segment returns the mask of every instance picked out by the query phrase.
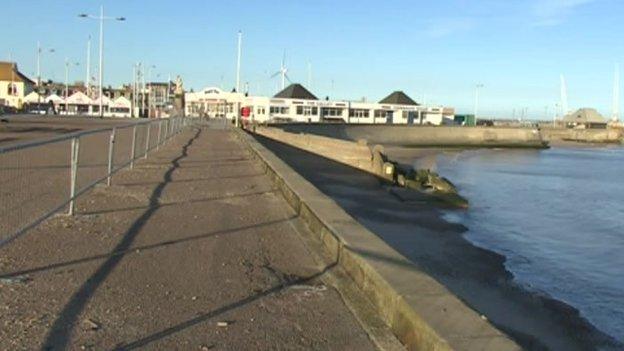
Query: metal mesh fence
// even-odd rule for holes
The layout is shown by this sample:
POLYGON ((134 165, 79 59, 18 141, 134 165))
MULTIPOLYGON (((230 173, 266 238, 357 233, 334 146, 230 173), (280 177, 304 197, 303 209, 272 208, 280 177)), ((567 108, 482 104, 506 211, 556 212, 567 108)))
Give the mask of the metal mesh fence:
POLYGON ((75 199, 100 182, 105 182, 117 171, 130 165, 146 155, 190 123, 188 119, 177 118, 173 119, 144 122, 112 128, 74 133, 42 141, 38 141, 0 148, 0 247, 57 212, 66 211, 73 215, 75 199))
POLYGON ((110 131, 104 131, 80 137, 78 155, 76 178, 76 193, 78 194, 99 182, 107 178, 107 172, 108 148, 110 131))
POLYGON ((38 148, 21 149, 8 153, 0 154, 0 180, 1 184, 0 191, 0 228, 4 240, 5 233, 13 233, 19 231, 25 224, 34 222, 52 209, 60 210, 69 194, 69 178, 70 164, 69 153, 71 149, 71 141, 59 141, 45 145, 45 150, 38 148))

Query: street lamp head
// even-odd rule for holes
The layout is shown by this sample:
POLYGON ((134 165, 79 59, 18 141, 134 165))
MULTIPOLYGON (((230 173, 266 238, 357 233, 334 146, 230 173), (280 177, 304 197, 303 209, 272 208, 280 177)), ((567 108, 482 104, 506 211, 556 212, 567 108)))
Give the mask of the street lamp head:
POLYGON ((78 17, 85 18, 89 17, 87 16, 89 15, 82 13, 84 14, 79 14, 78 17))
POLYGON ((124 21, 127 19, 124 17, 119 17, 117 18, 116 19, 116 20, 120 21, 124 21))

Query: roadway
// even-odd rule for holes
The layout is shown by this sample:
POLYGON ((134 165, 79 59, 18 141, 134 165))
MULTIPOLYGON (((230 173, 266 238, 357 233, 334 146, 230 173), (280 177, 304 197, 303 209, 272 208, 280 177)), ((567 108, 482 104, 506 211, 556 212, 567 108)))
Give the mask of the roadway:
POLYGON ((86 130, 116 126, 131 123, 138 120, 134 119, 114 119, 110 118, 102 119, 90 117, 82 117, 74 116, 66 117, 26 114, 19 115, 4 115, 0 116, 0 147, 5 145, 50 137, 62 134, 86 130))

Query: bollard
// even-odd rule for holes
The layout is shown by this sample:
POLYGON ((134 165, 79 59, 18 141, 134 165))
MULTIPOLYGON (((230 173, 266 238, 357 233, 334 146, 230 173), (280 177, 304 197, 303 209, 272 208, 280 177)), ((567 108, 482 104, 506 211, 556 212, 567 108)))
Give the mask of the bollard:
POLYGON ((112 181, 112 176, 114 157, 114 146, 115 140, 116 128, 113 128, 110 135, 109 144, 108 166, 108 170, 107 185, 110 186, 112 181))
POLYGON ((136 140, 137 132, 137 128, 136 124, 133 128, 132 143, 130 159, 130 169, 133 169, 134 167, 134 162, 136 154, 136 140))
POLYGON ((80 141, 79 137, 72 138, 71 149, 71 161, 70 184, 70 200, 68 212, 70 216, 74 215, 75 209, 75 200, 77 175, 79 158, 79 149, 80 141))
POLYGON ((150 133, 151 123, 147 123, 146 140, 146 144, 145 148, 144 159, 147 159, 148 155, 149 148, 150 144, 150 133))

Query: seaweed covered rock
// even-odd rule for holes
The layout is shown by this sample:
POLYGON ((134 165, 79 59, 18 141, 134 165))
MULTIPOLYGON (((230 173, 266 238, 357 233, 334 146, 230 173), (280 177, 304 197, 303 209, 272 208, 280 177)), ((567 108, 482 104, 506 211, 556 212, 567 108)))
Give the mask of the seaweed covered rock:
POLYGON ((468 201, 458 194, 457 189, 452 182, 436 173, 426 169, 408 171, 407 174, 397 176, 398 184, 407 188, 428 192, 445 204, 458 207, 468 207, 468 201))

